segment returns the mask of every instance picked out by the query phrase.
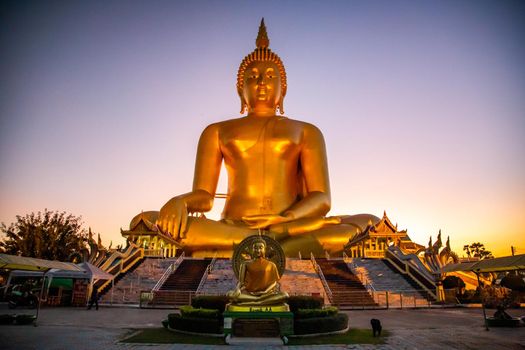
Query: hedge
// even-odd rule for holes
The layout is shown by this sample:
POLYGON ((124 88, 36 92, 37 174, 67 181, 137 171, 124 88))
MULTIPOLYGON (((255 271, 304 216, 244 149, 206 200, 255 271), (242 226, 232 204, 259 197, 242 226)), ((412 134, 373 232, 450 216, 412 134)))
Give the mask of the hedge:
POLYGON ((168 323, 170 328, 178 330, 200 333, 208 333, 219 334, 223 332, 223 323, 222 319, 197 318, 191 317, 184 317, 179 314, 172 313, 168 315, 168 323))
POLYGON ((220 311, 220 313, 224 312, 226 305, 229 301, 227 296, 213 296, 203 295, 201 296, 197 296, 192 299, 191 304, 194 308, 212 309, 216 309, 220 311))
POLYGON ((338 308, 334 306, 330 306, 322 309, 298 309, 295 313, 295 318, 301 319, 312 318, 316 318, 334 316, 338 313, 338 308))
POLYGON ((16 324, 23 325, 29 324, 36 320, 36 315, 21 314, 17 314, 19 315, 16 315, 15 320, 16 324))
POLYGON ((195 308, 194 307, 189 305, 179 307, 182 317, 212 319, 218 319, 221 315, 221 313, 217 309, 195 308))
POLYGON ((298 309, 320 309, 323 307, 324 301, 323 297, 304 296, 298 295, 300 296, 290 296, 287 302, 290 308, 290 312, 296 313, 298 309))
POLYGON ((298 335, 301 334, 306 334, 321 333, 332 332, 342 330, 348 327, 348 315, 343 313, 339 313, 333 316, 298 319, 294 319, 294 334, 298 335))

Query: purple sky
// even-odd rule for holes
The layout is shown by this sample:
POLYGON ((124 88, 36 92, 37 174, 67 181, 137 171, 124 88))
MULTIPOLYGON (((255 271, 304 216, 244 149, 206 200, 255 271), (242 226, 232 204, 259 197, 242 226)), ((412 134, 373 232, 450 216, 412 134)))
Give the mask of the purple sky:
MULTIPOLYGON (((279 54, 287 69, 289 87, 285 102, 286 116, 315 124, 323 131, 327 144, 333 202, 331 215, 366 212, 381 216, 384 211, 419 243, 424 244, 441 229, 461 256, 463 244, 480 241, 499 255, 509 254, 511 244, 525 253, 525 63, 525 3, 521 1, 222 1, 2 1, 0 12, 0 222, 11 223, 17 215, 48 208, 82 215, 86 226, 101 234, 104 242, 122 243, 119 228, 126 228, 133 216, 143 210, 158 210, 170 197, 191 190, 196 145, 201 131, 211 122, 238 117, 240 106, 235 87, 236 70, 243 57, 253 50, 260 17, 265 17, 272 50, 279 54)), ((223 202, 217 199, 212 217, 219 217, 223 202)), ((218 191, 227 191, 223 177, 218 191)))

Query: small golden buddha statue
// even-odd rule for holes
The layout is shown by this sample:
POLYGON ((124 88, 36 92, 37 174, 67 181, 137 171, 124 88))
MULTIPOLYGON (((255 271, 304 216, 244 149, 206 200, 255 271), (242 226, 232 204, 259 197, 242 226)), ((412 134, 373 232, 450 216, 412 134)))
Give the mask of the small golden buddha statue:
POLYGON ((280 277, 276 264, 265 257, 266 251, 266 242, 260 237, 254 241, 252 248, 252 260, 246 261, 240 265, 238 277, 238 283, 235 290, 229 291, 227 295, 233 305, 244 306, 262 306, 283 304, 288 297, 288 293, 279 291, 278 284, 280 277))
POLYGON ((247 112, 246 116, 211 124, 203 132, 199 140, 192 191, 172 198, 162 207, 158 216, 150 218, 162 232, 170 234, 183 245, 188 253, 196 255, 205 255, 212 251, 231 252, 233 244, 262 229, 279 241, 288 256, 300 253, 307 256, 311 252, 319 256, 325 251, 334 252, 341 251, 345 243, 359 230, 364 230, 369 220, 380 221, 376 216, 363 214, 351 216, 326 217, 331 205, 331 198, 324 138, 320 130, 311 124, 281 116, 284 112, 284 98, 288 88, 285 69, 281 59, 269 49, 269 41, 263 19, 260 26, 255 50, 243 59, 240 65, 237 76, 237 89, 241 102, 241 113, 247 112), (228 188, 221 222, 192 215, 210 211, 214 201, 221 165, 224 161, 228 176, 228 188))

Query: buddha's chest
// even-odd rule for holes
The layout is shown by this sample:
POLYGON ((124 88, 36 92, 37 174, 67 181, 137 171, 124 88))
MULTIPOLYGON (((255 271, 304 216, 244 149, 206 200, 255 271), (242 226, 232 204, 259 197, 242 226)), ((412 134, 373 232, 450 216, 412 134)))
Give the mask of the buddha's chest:
POLYGON ((247 272, 252 276, 260 276, 265 275, 271 272, 271 264, 267 263, 268 262, 263 259, 263 260, 252 262, 247 268, 247 272))
POLYGON ((252 124, 244 123, 221 131, 220 140, 220 146, 222 151, 225 156, 239 157, 244 158, 255 158, 263 156, 278 157, 288 157, 299 152, 302 139, 300 131, 283 123, 275 122, 265 123, 252 124))

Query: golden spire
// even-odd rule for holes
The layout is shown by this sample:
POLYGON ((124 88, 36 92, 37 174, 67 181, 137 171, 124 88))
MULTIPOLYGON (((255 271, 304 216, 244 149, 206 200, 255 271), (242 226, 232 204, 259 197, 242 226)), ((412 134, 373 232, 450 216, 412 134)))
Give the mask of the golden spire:
POLYGON ((258 35, 256 39, 256 47, 259 48, 265 48, 269 47, 269 39, 267 33, 266 27, 264 22, 264 18, 262 18, 259 29, 258 35))

